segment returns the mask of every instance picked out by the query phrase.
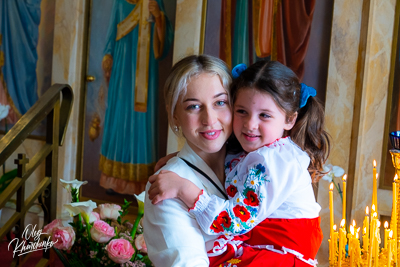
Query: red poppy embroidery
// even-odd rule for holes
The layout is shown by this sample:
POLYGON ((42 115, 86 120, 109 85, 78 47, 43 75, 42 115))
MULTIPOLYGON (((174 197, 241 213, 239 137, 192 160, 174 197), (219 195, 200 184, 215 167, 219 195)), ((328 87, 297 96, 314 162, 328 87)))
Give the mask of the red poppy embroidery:
POLYGON ((214 220, 210 227, 210 229, 214 231, 215 233, 219 233, 223 231, 223 228, 221 224, 216 220, 214 220))
POLYGON ((249 212, 244 206, 236 205, 233 209, 235 216, 239 218, 241 221, 245 222, 250 218, 250 214, 249 212))
POLYGON ((259 200, 257 194, 251 190, 248 190, 246 194, 246 198, 244 199, 244 203, 249 206, 258 206, 259 204, 259 200))
POLYGON ((228 195, 231 197, 234 197, 236 194, 238 190, 237 189, 234 185, 230 185, 226 190, 228 195))
POLYGON ((222 224, 225 228, 229 228, 231 225, 231 219, 228 213, 229 212, 224 211, 220 213, 216 220, 218 223, 222 224))

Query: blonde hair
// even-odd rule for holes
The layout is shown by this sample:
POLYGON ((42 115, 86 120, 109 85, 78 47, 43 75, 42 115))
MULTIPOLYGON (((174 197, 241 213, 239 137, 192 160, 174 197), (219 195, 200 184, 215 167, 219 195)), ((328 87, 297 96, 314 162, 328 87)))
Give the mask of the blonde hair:
MULTIPOLYGON (((172 130, 175 125, 173 119, 176 105, 180 96, 186 94, 187 86, 190 82, 190 78, 199 76, 201 74, 206 73, 218 76, 222 85, 228 94, 229 97, 230 93, 229 87, 232 81, 231 74, 225 62, 215 57, 207 55, 192 55, 182 59, 174 65, 170 74, 168 77, 164 86, 164 94, 168 116, 169 124, 172 130)), ((176 131, 172 131, 176 134, 176 131)))

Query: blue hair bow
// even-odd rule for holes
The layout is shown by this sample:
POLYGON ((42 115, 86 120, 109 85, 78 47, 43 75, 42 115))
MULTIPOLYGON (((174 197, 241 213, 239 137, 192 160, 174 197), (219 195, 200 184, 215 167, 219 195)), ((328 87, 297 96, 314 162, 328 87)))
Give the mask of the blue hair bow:
POLYGON ((304 83, 300 83, 301 87, 300 104, 300 108, 304 107, 306 105, 307 101, 310 96, 315 97, 317 93, 315 89, 304 84, 304 83))
POLYGON ((234 79, 238 78, 243 71, 247 69, 247 68, 246 64, 242 63, 241 63, 237 65, 232 69, 232 75, 234 79))

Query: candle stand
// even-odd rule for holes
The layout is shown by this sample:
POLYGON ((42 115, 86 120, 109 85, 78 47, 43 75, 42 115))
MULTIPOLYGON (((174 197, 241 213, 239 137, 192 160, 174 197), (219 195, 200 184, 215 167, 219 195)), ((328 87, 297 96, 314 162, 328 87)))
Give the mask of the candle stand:
MULTIPOLYGON (((330 266, 339 267, 354 267, 358 266, 365 267, 385 267, 400 266, 400 250, 399 246, 400 236, 400 209, 399 205, 400 201, 400 131, 390 133, 390 137, 391 143, 394 149, 390 150, 392 160, 396 173, 393 183, 393 194, 392 213, 390 227, 386 221, 384 225, 378 220, 377 207, 377 182, 378 176, 376 172, 376 161, 373 162, 373 191, 372 195, 371 212, 366 206, 366 215, 364 219, 362 227, 357 227, 355 221, 349 226, 349 232, 346 231, 346 223, 345 212, 339 227, 336 227, 333 221, 333 184, 330 185, 330 196, 329 200, 330 218, 329 259, 330 266), (384 237, 380 237, 380 227, 385 226, 384 237)), ((345 186, 346 179, 342 179, 345 186)))

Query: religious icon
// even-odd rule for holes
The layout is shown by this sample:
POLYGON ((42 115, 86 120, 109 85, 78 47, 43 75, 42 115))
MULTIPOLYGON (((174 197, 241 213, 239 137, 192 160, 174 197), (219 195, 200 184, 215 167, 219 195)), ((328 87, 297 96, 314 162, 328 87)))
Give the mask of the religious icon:
POLYGON ((166 55, 169 61, 173 38, 173 29, 167 14, 171 15, 176 5, 175 1, 151 0, 138 1, 132 0, 98 0, 91 8, 91 30, 88 68, 88 73, 95 78, 88 84, 86 97, 85 128, 82 171, 82 180, 87 180, 90 186, 83 189, 81 196, 104 201, 121 201, 129 195, 138 194, 143 191, 148 178, 154 171, 154 164, 158 160, 159 144, 159 110, 165 107, 160 107, 159 102, 162 92, 158 92, 163 85, 163 76, 168 74, 168 68, 160 68, 163 72, 159 74, 159 63, 164 67, 166 55), (163 2, 167 4, 166 9, 163 2))

